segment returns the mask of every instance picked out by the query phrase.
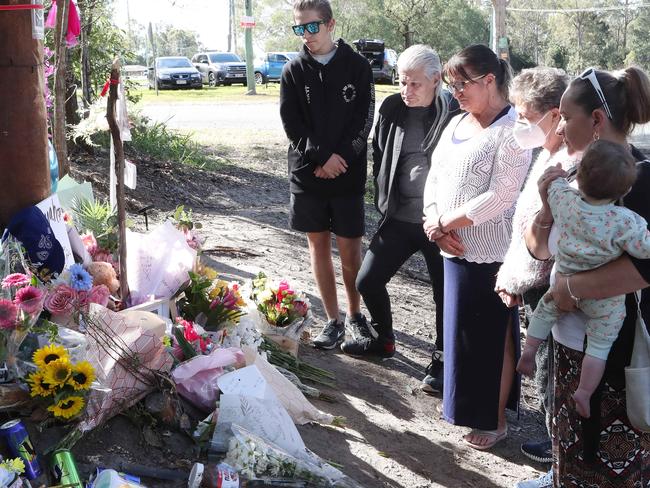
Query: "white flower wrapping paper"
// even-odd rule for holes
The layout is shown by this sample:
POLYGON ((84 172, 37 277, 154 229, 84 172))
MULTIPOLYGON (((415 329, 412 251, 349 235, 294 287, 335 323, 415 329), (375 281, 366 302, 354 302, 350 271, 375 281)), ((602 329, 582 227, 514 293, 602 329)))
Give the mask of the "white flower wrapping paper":
POLYGON ((274 476, 287 477, 310 481, 310 486, 326 488, 330 487, 351 488, 362 488, 360 485, 337 469, 327 463, 306 448, 296 456, 239 425, 232 425, 233 436, 230 441, 227 455, 225 462, 238 470, 241 474, 251 477, 267 475, 274 476))

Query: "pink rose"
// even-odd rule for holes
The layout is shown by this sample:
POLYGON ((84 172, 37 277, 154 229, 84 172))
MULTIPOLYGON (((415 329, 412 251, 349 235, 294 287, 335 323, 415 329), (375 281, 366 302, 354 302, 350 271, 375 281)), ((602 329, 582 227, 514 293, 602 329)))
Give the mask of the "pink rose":
POLYGON ((94 256, 98 249, 98 245, 93 233, 85 234, 81 236, 82 243, 90 255, 94 256))
POLYGON ((19 273, 14 273, 5 277, 2 281, 2 288, 6 289, 11 287, 18 288, 28 285, 30 282, 30 277, 25 274, 19 273))
POLYGON ((74 304, 76 296, 75 290, 64 284, 60 284, 48 294, 45 300, 44 307, 54 315, 66 315, 71 313, 74 309, 74 304))
POLYGON ((91 303, 96 303, 101 305, 105 307, 108 303, 110 295, 110 292, 107 286, 102 284, 102 285, 93 286, 89 293, 88 301, 91 303))
POLYGON ((43 307, 43 303, 44 293, 38 288, 31 286, 27 286, 17 290, 14 300, 14 304, 24 311, 26 313, 30 315, 40 313, 43 307))
POLYGON ((76 296, 76 306, 80 309, 86 308, 90 301, 89 296, 90 298, 90 291, 80 290, 75 290, 76 296))
POLYGON ((16 325, 16 321, 18 310, 12 301, 7 299, 0 299, 0 329, 13 329, 16 325))

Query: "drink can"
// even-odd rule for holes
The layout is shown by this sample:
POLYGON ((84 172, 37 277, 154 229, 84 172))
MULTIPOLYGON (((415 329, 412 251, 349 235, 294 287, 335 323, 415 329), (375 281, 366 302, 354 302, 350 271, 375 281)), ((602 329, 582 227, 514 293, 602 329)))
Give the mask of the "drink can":
POLYGON ((8 446, 12 456, 19 457, 22 459, 25 465, 25 477, 31 481, 41 475, 42 473, 35 450, 30 440, 27 432, 21 420, 12 420, 0 426, 0 436, 4 438, 8 446))
POLYGON ((51 461, 51 470, 53 481, 56 485, 63 485, 72 488, 83 488, 83 484, 79 476, 75 461, 70 451, 66 449, 60 449, 53 453, 51 461))

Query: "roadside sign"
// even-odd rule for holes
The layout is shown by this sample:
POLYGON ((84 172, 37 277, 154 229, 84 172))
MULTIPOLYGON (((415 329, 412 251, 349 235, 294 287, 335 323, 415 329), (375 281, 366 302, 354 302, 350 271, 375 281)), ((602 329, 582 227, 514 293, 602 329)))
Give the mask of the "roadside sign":
POLYGON ((240 23, 240 27, 245 28, 251 28, 255 27, 256 24, 253 16, 242 16, 241 19, 240 23))

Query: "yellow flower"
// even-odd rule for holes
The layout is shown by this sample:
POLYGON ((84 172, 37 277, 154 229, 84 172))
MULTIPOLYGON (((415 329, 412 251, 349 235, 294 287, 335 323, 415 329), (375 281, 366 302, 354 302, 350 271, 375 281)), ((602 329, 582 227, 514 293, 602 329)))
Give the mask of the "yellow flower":
POLYGON ((203 266, 200 271, 200 274, 211 280, 215 280, 217 278, 218 274, 216 270, 207 266, 203 266))
POLYGON ((16 474, 20 474, 24 473, 25 467, 23 460, 20 458, 15 458, 13 459, 8 459, 0 463, 0 467, 8 471, 16 474))
POLYGON ((273 292, 269 289, 267 288, 257 296, 260 303, 263 303, 272 300, 274 296, 273 292))
POLYGON ((46 383, 55 386, 61 386, 65 384, 72 374, 72 366, 67 359, 58 359, 47 364, 44 371, 44 379, 46 383))
POLYGON ((68 353, 64 347, 54 344, 50 344, 35 351, 33 355, 33 360, 39 369, 44 369, 50 362, 62 359, 68 360, 69 358, 68 353))
POLYGON ((89 389, 96 376, 93 366, 87 361, 82 361, 73 366, 71 375, 68 380, 68 385, 72 386, 76 390, 84 390, 89 389))
POLYGON ((29 375, 27 381, 30 385, 30 393, 32 397, 39 396, 47 397, 54 393, 54 387, 44 381, 43 373, 39 372, 36 372, 29 375))
POLYGON ((48 407, 48 411, 50 411, 57 417, 70 418, 75 416, 80 413, 84 406, 85 402, 83 397, 74 395, 62 399, 52 406, 48 407))
POLYGON ((210 291, 209 296, 212 299, 214 299, 221 294, 224 288, 228 288, 228 284, 226 281, 222 280, 218 280, 214 283, 212 291, 210 291))

